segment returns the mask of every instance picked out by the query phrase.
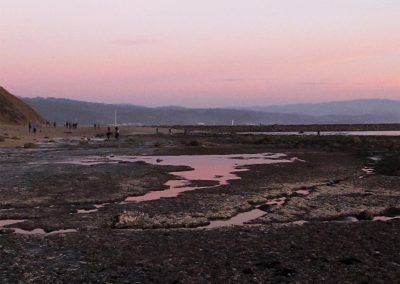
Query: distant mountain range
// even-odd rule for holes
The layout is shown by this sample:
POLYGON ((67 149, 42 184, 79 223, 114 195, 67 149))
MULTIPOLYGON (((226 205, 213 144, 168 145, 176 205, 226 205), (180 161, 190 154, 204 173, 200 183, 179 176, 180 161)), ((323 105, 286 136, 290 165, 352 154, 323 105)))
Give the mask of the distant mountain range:
POLYGON ((246 108, 250 110, 268 112, 303 114, 317 116, 337 115, 348 116, 360 116, 371 115, 387 117, 387 118, 392 117, 398 120, 400 116, 400 101, 383 99, 366 99, 362 100, 342 101, 320 103, 292 104, 280 106, 258 106, 246 108))
POLYGON ((235 124, 324 124, 383 123, 400 123, 400 101, 382 100, 363 100, 334 102, 315 104, 298 104, 282 106, 255 107, 242 109, 234 108, 188 108, 172 106, 154 108, 132 105, 103 104, 56 98, 21 98, 49 121, 66 122, 64 121, 78 122, 82 124, 88 124, 99 123, 106 124, 114 122, 114 115, 117 111, 117 118, 119 123, 130 123, 148 125, 176 125, 180 124, 187 125, 200 124, 215 125, 230 125, 233 120, 235 124))

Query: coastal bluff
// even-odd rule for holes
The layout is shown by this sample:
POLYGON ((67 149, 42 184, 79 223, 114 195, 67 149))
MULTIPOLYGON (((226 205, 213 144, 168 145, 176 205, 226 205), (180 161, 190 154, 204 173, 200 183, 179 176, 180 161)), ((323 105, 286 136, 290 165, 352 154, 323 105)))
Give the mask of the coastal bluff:
POLYGON ((40 115, 33 109, 31 107, 15 96, 13 95, 4 88, 0 86, 0 123, 3 124, 21 125, 26 124, 29 122, 45 123, 45 119, 40 115))

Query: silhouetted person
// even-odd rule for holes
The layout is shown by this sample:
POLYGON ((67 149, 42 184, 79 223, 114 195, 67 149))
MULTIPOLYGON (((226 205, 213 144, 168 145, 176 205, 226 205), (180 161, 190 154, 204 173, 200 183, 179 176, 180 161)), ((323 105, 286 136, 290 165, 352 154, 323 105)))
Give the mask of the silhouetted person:
POLYGON ((33 133, 36 134, 37 130, 36 125, 34 122, 32 125, 33 133))
POLYGON ((156 134, 159 134, 159 128, 156 128, 156 134))
POLYGON ((170 127, 169 131, 169 135, 172 135, 172 129, 170 127))
POLYGON ((29 133, 30 133, 32 129, 32 125, 30 121, 28 125, 29 133))
POLYGON ((106 133, 108 141, 109 140, 110 140, 112 132, 111 133, 111 129, 109 126, 107 129, 107 133, 106 133))
POLYGON ((318 137, 319 136, 321 136, 321 133, 319 129, 317 132, 318 137))
POLYGON ((53 127, 56 128, 57 124, 56 122, 53 122, 53 127))
POLYGON ((115 134, 114 132, 115 139, 119 140, 117 139, 119 139, 119 135, 120 135, 118 126, 116 126, 115 129, 115 134))

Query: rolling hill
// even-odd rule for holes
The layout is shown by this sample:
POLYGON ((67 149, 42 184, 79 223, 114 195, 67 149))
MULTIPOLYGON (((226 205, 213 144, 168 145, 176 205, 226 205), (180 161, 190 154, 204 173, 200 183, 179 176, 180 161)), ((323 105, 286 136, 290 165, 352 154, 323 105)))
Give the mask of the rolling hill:
POLYGON ((0 123, 5 124, 20 124, 18 125, 26 124, 29 122, 44 123, 45 121, 34 109, 24 102, 18 98, 8 92, 7 90, 0 86, 0 123))

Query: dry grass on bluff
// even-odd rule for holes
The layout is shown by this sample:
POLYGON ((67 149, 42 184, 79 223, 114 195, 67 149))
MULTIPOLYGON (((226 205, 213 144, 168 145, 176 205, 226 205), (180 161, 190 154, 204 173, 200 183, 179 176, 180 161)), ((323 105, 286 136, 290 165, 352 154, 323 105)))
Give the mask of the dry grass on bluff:
POLYGON ((10 124, 21 125, 26 124, 29 122, 44 123, 45 119, 43 118, 29 106, 25 103, 13 95, 8 92, 7 90, 0 86, 0 123, 5 124, 10 124))

